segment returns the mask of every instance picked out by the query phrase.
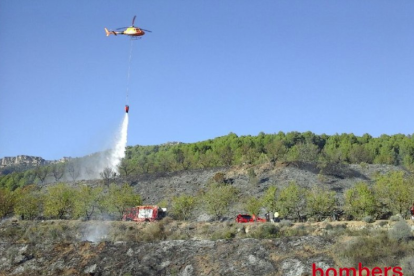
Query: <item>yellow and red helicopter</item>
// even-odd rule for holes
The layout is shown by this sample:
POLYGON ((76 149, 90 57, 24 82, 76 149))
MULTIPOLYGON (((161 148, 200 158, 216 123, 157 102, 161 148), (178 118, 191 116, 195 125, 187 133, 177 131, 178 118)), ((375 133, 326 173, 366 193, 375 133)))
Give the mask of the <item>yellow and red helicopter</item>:
POLYGON ((146 33, 144 32, 152 32, 148 30, 147 30, 137 27, 134 26, 134 23, 136 16, 134 16, 132 21, 132 25, 128 27, 124 27, 116 29, 116 31, 112 31, 105 28, 106 34, 106 36, 108 36, 112 34, 115 35, 127 35, 133 37, 137 37, 142 36, 146 33))

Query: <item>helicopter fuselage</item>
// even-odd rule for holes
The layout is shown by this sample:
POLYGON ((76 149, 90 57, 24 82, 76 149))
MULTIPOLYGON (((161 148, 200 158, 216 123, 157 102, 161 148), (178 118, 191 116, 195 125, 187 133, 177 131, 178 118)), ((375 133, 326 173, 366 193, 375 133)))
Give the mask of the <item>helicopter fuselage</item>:
POLYGON ((133 36, 141 36, 145 34, 145 32, 139 28, 133 27, 128 27, 126 30, 121 33, 121 34, 133 36))

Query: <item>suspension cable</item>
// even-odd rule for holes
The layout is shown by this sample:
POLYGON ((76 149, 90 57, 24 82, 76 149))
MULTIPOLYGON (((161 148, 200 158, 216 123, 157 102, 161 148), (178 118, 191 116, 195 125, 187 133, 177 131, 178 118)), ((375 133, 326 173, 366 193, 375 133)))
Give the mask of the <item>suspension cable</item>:
POLYGON ((131 64, 133 48, 133 43, 134 39, 131 38, 130 41, 130 46, 129 55, 128 66, 127 79, 126 96, 126 103, 128 106, 129 89, 130 80, 131 64))

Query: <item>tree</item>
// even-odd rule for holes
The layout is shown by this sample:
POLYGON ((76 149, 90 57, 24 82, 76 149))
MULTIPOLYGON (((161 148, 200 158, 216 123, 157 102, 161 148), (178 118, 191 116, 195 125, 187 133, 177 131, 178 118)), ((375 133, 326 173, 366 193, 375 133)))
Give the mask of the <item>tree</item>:
POLYGON ((199 161, 200 164, 203 168, 216 167, 218 163, 218 161, 213 151, 212 150, 208 150, 205 152, 200 154, 199 161))
POLYGON ((214 150, 219 159, 223 165, 227 166, 231 166, 233 161, 234 154, 232 148, 228 145, 220 145, 214 150))
POLYGON ((129 161, 124 158, 125 159, 122 159, 120 164, 118 165, 118 169, 120 173, 126 177, 128 177, 135 169, 133 165, 129 161))
POLYGON ((100 201, 103 194, 103 190, 102 187, 92 187, 84 185, 78 189, 75 204, 75 211, 76 217, 82 217, 86 219, 86 220, 90 220, 94 215, 96 211, 99 207, 100 201))
POLYGON ((19 216, 23 219, 28 219, 30 220, 35 218, 40 215, 43 204, 43 196, 40 192, 35 185, 30 185, 16 190, 16 203, 14 207, 14 213, 19 216))
POLYGON ((366 216, 373 215, 375 214, 376 208, 375 199, 373 191, 369 188, 367 184, 363 182, 359 182, 353 187, 345 191, 345 209, 349 215, 351 215, 356 218, 361 219, 366 216))
POLYGON ((63 176, 65 172, 65 168, 66 164, 64 163, 60 163, 58 164, 53 164, 51 167, 51 172, 54 178, 57 183, 63 176))
POLYGON ((33 170, 29 170, 25 172, 23 177, 19 182, 19 186, 22 187, 26 185, 29 185, 34 184, 34 179, 35 181, 36 176, 35 172, 33 170))
POLYGON ((408 179, 404 179, 404 172, 400 171, 395 171, 385 175, 379 176, 376 180, 374 187, 375 197, 378 203, 379 208, 384 214, 388 211, 400 214, 405 217, 406 216, 408 207, 412 204, 414 191, 414 178, 412 177, 408 179))
POLYGON ((35 173, 37 177, 41 181, 42 185, 49 174, 50 168, 49 166, 40 166, 40 165, 35 168, 35 173))
POLYGON ((73 160, 68 163, 66 167, 68 173, 74 182, 75 181, 80 175, 81 170, 80 166, 79 161, 73 160))
POLYGON ((276 197, 277 187, 275 186, 270 186, 266 191, 262 199, 263 206, 265 207, 267 211, 274 212, 277 210, 277 202, 276 197))
POLYGON ((300 187, 294 182, 290 182, 288 186, 280 190, 280 192, 277 198, 277 207, 282 217, 291 216, 295 219, 301 221, 302 217, 302 213, 306 210, 306 190, 300 187))
POLYGON ((13 209, 15 205, 16 199, 15 193, 9 190, 4 188, 0 188, 0 219, 9 215, 13 213, 13 209))
POLYGON ((180 195, 182 196, 174 197, 172 200, 172 214, 176 217, 181 220, 187 220, 191 215, 195 205, 196 205, 196 199, 194 196, 186 195, 180 195))
POLYGON ((228 210, 230 205, 236 198, 237 194, 237 190, 233 186, 213 183, 208 188, 206 192, 203 196, 203 200, 207 213, 211 215, 215 216, 216 219, 220 219, 228 210))
POLYGON ((266 154, 267 154, 270 160, 273 164, 276 163, 277 160, 283 159, 285 154, 286 154, 287 150, 286 146, 284 145, 283 141, 279 140, 276 140, 276 141, 269 143, 265 145, 266 154))
POLYGON ((336 205, 335 192, 326 190, 318 186, 312 187, 312 189, 308 191, 306 196, 307 200, 307 208, 308 212, 307 212, 310 217, 314 217, 318 222, 324 217, 330 216, 333 212, 336 205))
POLYGON ((179 168, 184 169, 184 163, 186 158, 184 152, 181 148, 174 148, 173 151, 174 160, 176 168, 179 169, 179 168))
POLYGON ((260 210, 263 204, 263 202, 255 197, 250 197, 245 204, 245 208, 248 213, 254 215, 256 218, 260 212, 260 210))
POLYGON ((123 215, 127 208, 130 208, 141 204, 142 202, 140 195, 139 195, 134 192, 132 187, 127 184, 121 186, 113 184, 110 184, 108 192, 102 200, 106 211, 115 216, 121 219, 123 215))
POLYGON ((74 213, 75 205, 75 201, 77 194, 75 189, 71 187, 64 183, 59 183, 55 185, 48 187, 47 192, 45 196, 44 203, 44 214, 49 217, 61 219, 68 218, 72 218, 74 213))
POLYGON ((249 179, 249 183, 253 186, 256 186, 258 183, 258 179, 256 174, 253 168, 249 168, 247 172, 248 174, 249 179))
POLYGON ((349 159, 351 163, 355 163, 357 164, 362 162, 365 163, 372 163, 373 160, 371 152, 363 145, 357 144, 353 144, 349 154, 349 159))
POLYGON ((100 171, 100 175, 103 180, 105 185, 108 186, 109 186, 110 182, 115 178, 116 174, 116 173, 112 168, 106 167, 101 173, 100 171))
POLYGON ((304 143, 300 143, 296 145, 298 153, 298 159, 299 161, 310 162, 310 163, 315 162, 318 160, 319 149, 318 146, 310 142, 306 142, 304 143))

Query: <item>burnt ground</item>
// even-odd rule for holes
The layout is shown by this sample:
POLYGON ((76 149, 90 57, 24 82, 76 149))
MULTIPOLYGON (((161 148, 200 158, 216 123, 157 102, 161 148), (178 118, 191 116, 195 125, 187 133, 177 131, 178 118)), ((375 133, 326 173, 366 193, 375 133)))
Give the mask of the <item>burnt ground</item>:
MULTIPOLYGON (((217 173, 224 173, 226 183, 239 189, 241 198, 232 205, 226 216, 228 220, 221 222, 209 222, 209 217, 204 213, 202 208, 197 209, 193 219, 187 222, 174 221, 170 217, 156 223, 137 224, 132 222, 100 221, 17 221, 7 220, 0 222, 0 275, 181 275, 185 276, 200 275, 256 275, 299 276, 310 275, 313 262, 322 268, 338 266, 340 261, 335 255, 333 248, 339 239, 352 240, 352 237, 342 236, 346 229, 387 228, 392 222, 379 222, 371 225, 364 222, 337 222, 312 224, 278 225, 277 230, 269 223, 236 224, 233 217, 243 211, 242 197, 261 196, 270 185, 282 187, 293 181, 305 188, 320 185, 337 192, 339 197, 348 188, 358 182, 362 181, 372 184, 376 175, 402 169, 394 166, 378 165, 348 165, 322 172, 313 164, 293 163, 283 163, 274 165, 269 164, 177 172, 160 175, 144 175, 127 179, 118 179, 119 184, 127 180, 142 197, 145 204, 156 204, 163 200, 169 201, 174 197, 182 194, 197 195, 206 188, 217 173), (249 178, 249 169, 253 169, 256 175, 255 179, 249 178)), ((100 180, 87 181, 91 185, 102 185, 100 180)))
MULTIPOLYGON (((316 165, 298 162, 280 163, 274 165, 270 163, 254 166, 238 166, 227 168, 219 168, 203 170, 182 171, 160 175, 152 175, 136 177, 128 179, 128 182, 132 184, 137 192, 141 195, 145 204, 154 205, 164 200, 170 202, 173 197, 185 194, 197 196, 203 192, 207 187, 217 173, 223 173, 225 177, 225 181, 239 190, 239 197, 225 216, 229 219, 233 219, 238 214, 244 212, 243 207, 243 199, 253 196, 256 197, 261 197, 269 186, 274 185, 278 187, 284 187, 293 181, 303 187, 310 188, 317 185, 336 192, 339 202, 341 203, 343 192, 354 185, 355 183, 363 181, 369 184, 373 183, 376 175, 385 173, 396 170, 403 170, 402 168, 388 165, 343 165, 326 169, 322 172, 316 165), (249 170, 253 169, 256 175, 254 179, 249 178, 249 170)), ((200 207, 195 213, 194 219, 199 220, 204 220, 209 218, 200 207)))

